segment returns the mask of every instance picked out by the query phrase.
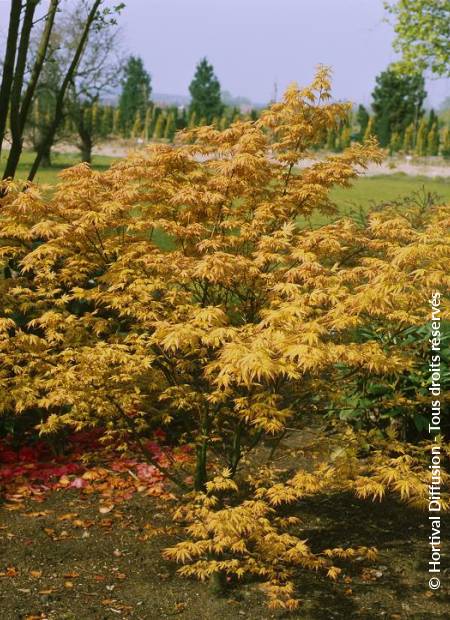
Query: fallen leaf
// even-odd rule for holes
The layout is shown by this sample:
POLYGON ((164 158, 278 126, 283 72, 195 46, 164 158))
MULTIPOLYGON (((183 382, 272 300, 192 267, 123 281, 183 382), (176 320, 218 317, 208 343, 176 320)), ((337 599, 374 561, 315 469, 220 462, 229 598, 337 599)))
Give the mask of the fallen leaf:
POLYGON ((69 581, 67 581, 64 583, 64 587, 68 589, 72 589, 74 586, 73 582, 69 581))
POLYGON ((99 511, 101 514, 105 514, 110 512, 114 509, 114 505, 103 505, 99 507, 99 511))
POLYGON ((31 570, 30 572, 30 576, 36 578, 40 578, 42 575, 42 570, 31 570))
POLYGON ((77 513, 68 513, 63 515, 62 514, 59 518, 58 516, 58 521, 70 521, 79 516, 78 515, 77 513))
POLYGON ((64 578, 75 578, 80 576, 80 574, 76 572, 68 572, 63 575, 64 578))

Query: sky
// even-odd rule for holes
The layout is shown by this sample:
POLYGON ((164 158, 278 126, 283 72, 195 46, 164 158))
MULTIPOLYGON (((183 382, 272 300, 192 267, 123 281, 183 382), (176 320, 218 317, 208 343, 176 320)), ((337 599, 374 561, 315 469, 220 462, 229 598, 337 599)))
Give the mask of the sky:
MULTIPOLYGON (((131 53, 141 56, 152 78, 153 91, 158 93, 186 95, 197 63, 205 55, 212 64, 223 88, 236 96, 244 96, 255 102, 265 103, 273 97, 275 81, 278 89, 278 96, 291 81, 307 84, 314 74, 314 67, 320 63, 333 67, 333 91, 336 99, 368 104, 375 82, 375 76, 397 58, 391 46, 394 34, 392 26, 384 21, 386 16, 382 0, 128 0, 119 21, 122 28, 124 47, 131 53)), ((437 107, 450 93, 450 80, 427 80, 428 104, 437 107)))

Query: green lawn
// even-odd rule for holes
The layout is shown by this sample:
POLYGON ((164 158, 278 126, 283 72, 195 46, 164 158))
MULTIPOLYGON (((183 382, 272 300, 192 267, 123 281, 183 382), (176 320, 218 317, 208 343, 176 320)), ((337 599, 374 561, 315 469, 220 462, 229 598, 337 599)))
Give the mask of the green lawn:
MULTIPOLYGON (((58 173, 64 169, 80 162, 80 156, 76 153, 60 153, 54 152, 52 155, 52 168, 40 168, 35 178, 35 182, 42 184, 55 184, 58 180, 58 173)), ((25 150, 22 156, 18 169, 17 178, 26 178, 34 158, 34 153, 25 150)), ((117 158, 94 155, 92 164, 94 168, 98 170, 104 170, 108 168, 112 162, 117 161, 117 158)), ((3 152, 0 163, 0 170, 3 170, 6 161, 7 153, 3 152)))
MULTIPOLYGON (((409 194, 424 187, 428 191, 436 193, 446 201, 450 202, 450 179, 439 178, 433 179, 425 177, 413 177, 400 173, 396 174, 362 178, 355 181, 352 188, 348 189, 338 188, 332 190, 331 196, 338 206, 340 211, 346 213, 353 209, 361 207, 366 210, 372 203, 390 200, 409 194)), ((79 162, 78 154, 64 154, 54 153, 52 159, 52 167, 49 169, 41 168, 37 174, 36 181, 43 184, 53 184, 57 182, 59 172, 65 168, 79 162)), ((25 152, 22 158, 17 176, 25 179, 33 158, 33 153, 25 152)), ((93 168, 100 170, 104 170, 117 159, 111 157, 103 156, 93 156, 93 168)), ((328 218, 318 215, 313 218, 312 224, 316 225, 324 222, 328 218)), ((0 170, 3 168, 5 154, 3 153, 0 170)))

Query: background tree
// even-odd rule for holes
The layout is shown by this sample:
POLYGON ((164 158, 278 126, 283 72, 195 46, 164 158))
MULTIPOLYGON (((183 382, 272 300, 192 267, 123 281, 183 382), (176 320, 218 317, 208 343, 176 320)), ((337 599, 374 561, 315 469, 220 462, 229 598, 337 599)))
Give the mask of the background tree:
POLYGON ((394 49, 402 53, 402 61, 398 65, 401 70, 413 73, 429 70, 437 76, 450 76, 450 5, 448 0, 398 0, 394 3, 386 2, 385 7, 396 19, 394 26, 396 37, 394 41, 394 49))
POLYGON ((122 83, 122 89, 119 101, 122 129, 125 135, 129 135, 136 119, 138 113, 143 124, 146 112, 150 103, 151 85, 151 79, 149 74, 146 70, 143 62, 140 57, 130 56, 124 68, 124 75, 122 83))
POLYGON ((364 105, 360 104, 358 108, 356 116, 356 120, 359 126, 358 139, 359 141, 363 141, 366 129, 369 122, 369 114, 367 110, 364 105))
POLYGON ((205 123, 211 123, 214 117, 221 117, 224 106, 221 100, 221 89, 220 84, 214 72, 213 66, 209 63, 205 57, 197 65, 194 77, 190 84, 189 89, 191 95, 190 114, 195 114, 195 119, 205 119, 205 123))
POLYGON ((57 131, 64 117, 64 107, 66 100, 66 94, 76 75, 76 71, 85 50, 89 35, 93 27, 100 28, 116 23, 115 15, 125 6, 122 4, 117 5, 112 8, 104 7, 101 9, 102 0, 95 0, 90 4, 83 5, 86 11, 84 20, 78 41, 63 79, 56 97, 53 119, 42 142, 39 146, 35 159, 32 165, 27 180, 32 181, 41 163, 43 157, 45 153, 52 145, 57 131))
POLYGON ((166 117, 164 113, 165 112, 159 111, 155 124, 153 134, 153 138, 158 140, 163 138, 164 136, 166 121, 166 117))
MULTIPOLYGON (((46 56, 58 6, 60 0, 49 0, 43 28, 31 61, 29 77, 26 82, 27 62, 29 55, 32 31, 35 24, 35 12, 40 0, 29 0, 20 6, 23 12, 19 41, 16 21, 17 17, 16 3, 12 1, 10 17, 10 25, 5 56, 5 65, 6 73, 3 80, 0 96, 5 107, 2 113, 3 117, 9 109, 10 120, 11 145, 3 176, 5 178, 14 177, 22 153, 25 125, 31 109, 34 96, 46 56), (10 44, 15 38, 17 45, 17 53, 11 53, 10 44), (13 65, 13 75, 10 73, 13 65)), ((0 142, 2 141, 4 129, 2 117, 0 114, 0 142)))
POLYGON ((2 70, 2 79, 0 87, 0 156, 4 139, 8 116, 11 90, 14 74, 15 59, 18 40, 22 4, 21 0, 11 0, 8 31, 2 70))
MULTIPOLYGON (((93 146, 100 140, 106 138, 112 129, 108 120, 109 107, 102 105, 102 99, 113 94, 120 83, 124 64, 121 51, 120 33, 115 20, 101 21, 91 31, 86 47, 68 91, 67 102, 67 112, 71 118, 78 134, 77 144, 83 161, 91 162, 93 146)), ((85 10, 82 5, 77 5, 71 13, 67 14, 61 27, 63 44, 59 47, 58 56, 65 55, 58 64, 64 66, 67 62, 67 58, 76 44, 77 34, 80 30, 86 18, 85 10)))
POLYGON ((391 67, 376 77, 376 86, 372 94, 372 106, 374 113, 374 131, 382 147, 389 145, 392 132, 402 133, 410 123, 416 124, 423 114, 423 103, 426 97, 423 77, 417 74, 409 75, 402 75, 396 72, 391 67))
POLYGON ((368 140, 374 136, 374 125, 373 118, 371 115, 367 124, 363 139, 364 141, 368 140))
POLYGON ((415 140, 415 129, 412 123, 406 128, 404 135, 403 144, 403 149, 406 154, 410 154, 414 150, 415 140))
MULTIPOLYGON (((36 152, 41 152, 41 165, 50 165, 50 151, 57 139, 72 141, 78 133, 77 146, 80 150, 83 160, 90 161, 92 148, 99 136, 94 135, 98 131, 103 137, 106 126, 91 122, 89 109, 99 102, 100 97, 112 92, 113 87, 118 86, 121 66, 120 51, 120 44, 115 20, 104 13, 97 14, 94 24, 87 39, 81 56, 70 81, 62 105, 62 120, 52 135, 51 129, 55 119, 59 94, 79 43, 79 38, 88 17, 88 5, 84 1, 61 13, 51 33, 46 60, 36 92, 37 108, 40 114, 34 114, 27 119, 28 135, 36 152)), ((31 52, 33 56, 38 39, 32 43, 31 52)))
POLYGON ((417 136, 415 148, 415 152, 417 156, 422 157, 427 156, 428 136, 428 124, 424 116, 421 121, 417 132, 417 136))
POLYGON ((438 125, 436 120, 430 130, 428 134, 427 154, 431 156, 438 156, 439 152, 440 139, 438 125))
POLYGON ((168 114, 165 128, 164 133, 164 138, 171 142, 172 142, 175 135, 176 129, 176 123, 174 113, 171 109, 168 114))
POLYGON ((391 136, 391 137, 389 145, 389 151, 390 155, 392 155, 397 152, 401 150, 402 146, 402 144, 401 135, 397 132, 393 132, 391 136))
POLYGON ((443 133, 442 140, 441 155, 446 159, 450 159, 450 129, 446 126, 443 133))

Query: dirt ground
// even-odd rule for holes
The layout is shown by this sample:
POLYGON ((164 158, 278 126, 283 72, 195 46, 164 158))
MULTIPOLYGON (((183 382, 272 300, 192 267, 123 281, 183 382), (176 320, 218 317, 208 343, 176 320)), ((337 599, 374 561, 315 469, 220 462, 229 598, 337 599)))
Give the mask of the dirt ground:
POLYGON ((261 620, 290 617, 317 620, 360 618, 370 620, 378 618, 424 620, 450 617, 449 589, 443 574, 443 585, 436 595, 428 589, 427 565, 429 553, 426 515, 392 501, 374 504, 343 495, 316 498, 302 503, 298 512, 303 518, 302 537, 309 539, 314 551, 329 545, 376 545, 381 553, 375 563, 362 566, 357 563, 345 570, 345 577, 335 583, 317 574, 298 572, 297 587, 303 602, 299 611, 289 615, 267 611, 257 583, 248 583, 233 587, 222 597, 213 596, 206 585, 176 576, 176 566, 162 559, 160 550, 177 539, 167 515, 170 501, 136 495, 105 514, 95 495, 84 496, 76 490, 62 489, 51 494, 41 503, 28 501, 17 510, 0 509, 1 558, 0 563, 0 620, 104 620, 118 618, 153 620, 176 617, 188 620, 238 619, 261 620))

